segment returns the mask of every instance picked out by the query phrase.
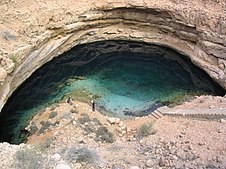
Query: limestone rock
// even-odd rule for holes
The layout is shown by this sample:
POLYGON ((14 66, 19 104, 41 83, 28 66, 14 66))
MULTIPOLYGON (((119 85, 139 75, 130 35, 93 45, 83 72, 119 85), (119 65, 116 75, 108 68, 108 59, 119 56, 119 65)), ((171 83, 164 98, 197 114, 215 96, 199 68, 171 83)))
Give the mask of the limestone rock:
POLYGON ((118 118, 110 117, 106 120, 111 124, 118 124, 120 121, 120 119, 118 118))
POLYGON ((159 166, 164 167, 162 166, 166 166, 167 162, 165 158, 161 157, 159 161, 159 166))
POLYGON ((71 167, 65 163, 62 163, 62 162, 56 166, 55 169, 71 169, 71 167))
POLYGON ((225 59, 226 55, 226 48, 224 46, 207 41, 204 41, 203 44, 204 44, 206 49, 209 54, 212 54, 218 57, 218 58, 222 58, 225 59))
POLYGON ((225 119, 220 119, 220 123, 225 123, 226 121, 225 119))
POLYGON ((6 70, 1 67, 0 68, 0 85, 2 85, 2 84, 5 80, 6 76, 7 78, 7 74, 6 70))
POLYGON ((123 122, 121 120, 118 125, 121 129, 123 126, 125 126, 123 122))
POLYGON ((55 161, 59 161, 61 159, 61 155, 59 154, 55 154, 51 156, 51 160, 52 159, 55 161))
POLYGON ((5 60, 6 64, 5 68, 8 74, 9 73, 10 73, 14 70, 15 64, 11 59, 7 59, 5 60))
POLYGON ((149 159, 146 163, 146 166, 150 168, 155 166, 155 162, 153 160, 149 159))

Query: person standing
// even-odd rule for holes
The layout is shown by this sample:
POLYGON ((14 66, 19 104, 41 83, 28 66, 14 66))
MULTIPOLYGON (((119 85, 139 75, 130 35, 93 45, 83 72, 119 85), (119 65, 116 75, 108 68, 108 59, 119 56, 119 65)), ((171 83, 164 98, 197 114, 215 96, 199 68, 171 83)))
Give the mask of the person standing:
POLYGON ((70 95, 66 101, 68 104, 72 105, 72 103, 73 105, 72 100, 70 95))
POLYGON ((95 112, 96 106, 95 101, 93 100, 91 100, 92 107, 92 111, 95 112))

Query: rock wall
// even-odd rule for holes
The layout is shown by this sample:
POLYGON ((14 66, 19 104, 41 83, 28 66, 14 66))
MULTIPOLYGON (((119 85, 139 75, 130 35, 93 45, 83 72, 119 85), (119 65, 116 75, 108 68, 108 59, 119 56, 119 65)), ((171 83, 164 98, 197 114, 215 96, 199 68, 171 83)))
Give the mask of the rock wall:
POLYGON ((194 2, 183 0, 162 0, 159 3, 154 0, 105 0, 101 1, 91 0, 82 0, 78 1, 66 0, 62 2, 61 0, 51 0, 28 2, 25 0, 3 0, 0 3, 0 83, 0 110, 4 104, 15 89, 31 75, 34 71, 53 58, 77 45, 98 41, 109 40, 126 40, 151 43, 170 47, 191 58, 192 62, 204 70, 216 81, 226 90, 226 23, 225 0, 198 0, 194 2))

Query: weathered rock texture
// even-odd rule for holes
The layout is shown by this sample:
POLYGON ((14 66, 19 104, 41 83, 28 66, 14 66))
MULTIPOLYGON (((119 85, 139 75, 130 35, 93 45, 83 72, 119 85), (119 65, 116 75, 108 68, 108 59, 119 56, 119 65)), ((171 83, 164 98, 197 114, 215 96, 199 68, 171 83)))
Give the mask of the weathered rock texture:
POLYGON ((59 0, 32 1, 22 0, 4 0, 0 2, 0 63, 2 68, 0 70, 1 77, 0 82, 0 109, 15 89, 37 69, 53 58, 77 45, 91 42, 107 40, 128 40, 152 43, 170 47, 191 58, 194 64, 206 71, 213 79, 226 89, 226 21, 225 0, 198 0, 194 1, 180 0, 163 0, 159 1, 151 0, 105 0, 101 1, 91 0, 83 0, 77 1, 67 0, 63 1, 59 0))

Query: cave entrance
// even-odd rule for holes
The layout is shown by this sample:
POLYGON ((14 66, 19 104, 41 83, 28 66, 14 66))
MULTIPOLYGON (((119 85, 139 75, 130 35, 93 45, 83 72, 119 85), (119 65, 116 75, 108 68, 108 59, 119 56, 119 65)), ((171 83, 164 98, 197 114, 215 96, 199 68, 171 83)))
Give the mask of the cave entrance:
POLYGON ((0 119, 0 125, 1 141, 7 141, 13 143, 21 143, 27 134, 21 131, 27 124, 29 120, 37 111, 51 104, 64 100, 71 95, 72 99, 90 103, 91 100, 96 99, 97 107, 101 113, 122 118, 127 118, 137 116, 143 116, 148 114, 157 108, 165 105, 172 106, 179 104, 192 98, 197 95, 207 94, 218 95, 224 95, 226 91, 217 84, 203 71, 191 63, 188 58, 171 49, 161 46, 143 43, 123 41, 103 41, 77 46, 46 64, 39 69, 16 90, 10 98, 4 107, 0 119))

